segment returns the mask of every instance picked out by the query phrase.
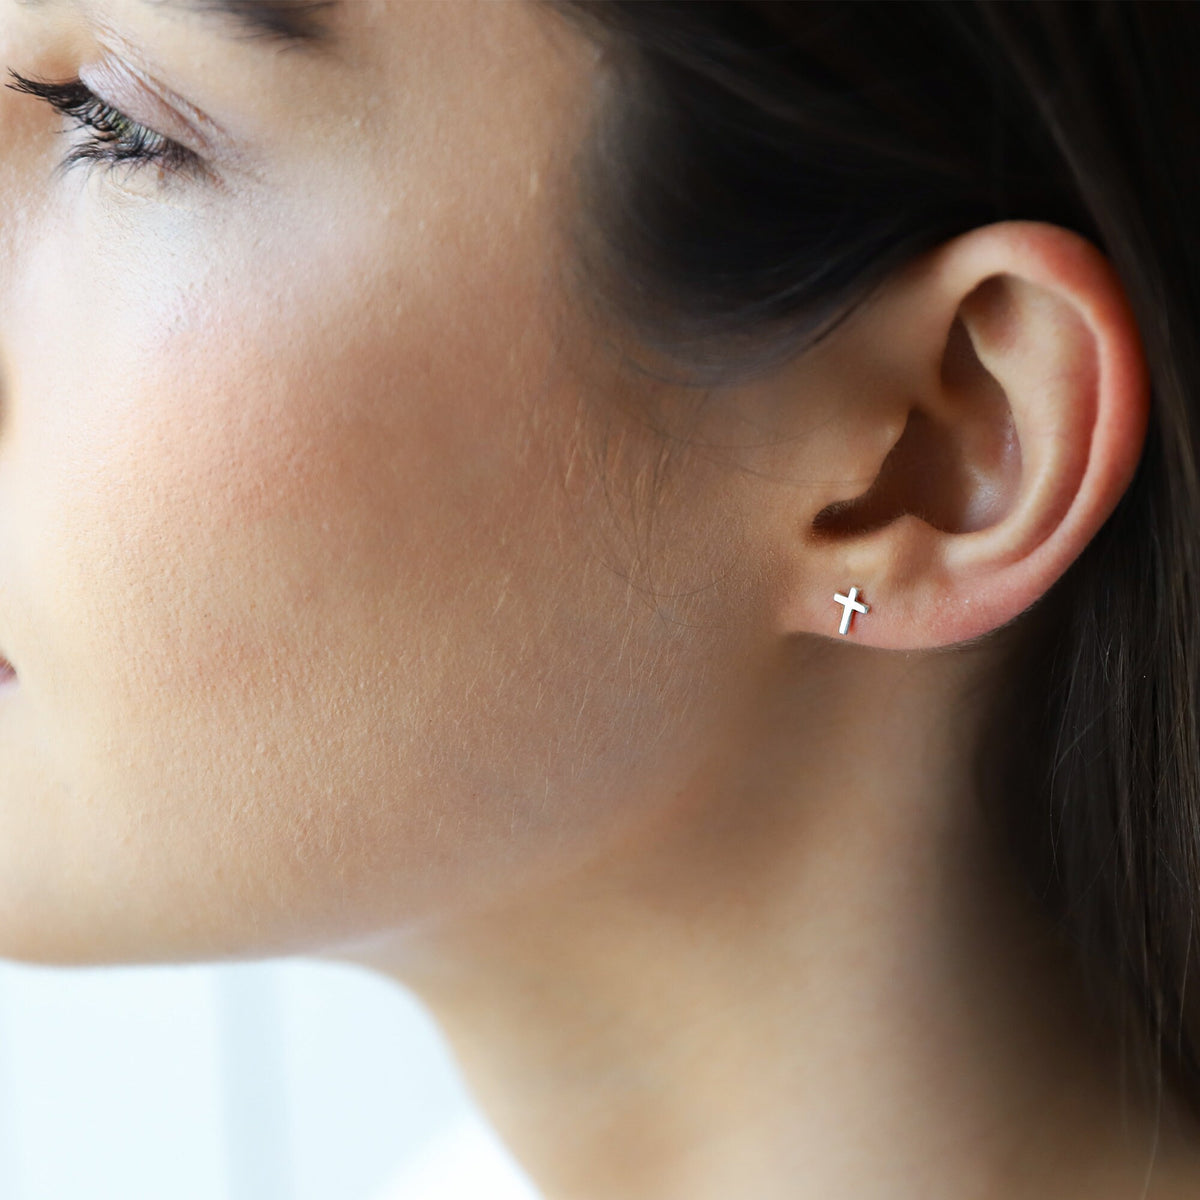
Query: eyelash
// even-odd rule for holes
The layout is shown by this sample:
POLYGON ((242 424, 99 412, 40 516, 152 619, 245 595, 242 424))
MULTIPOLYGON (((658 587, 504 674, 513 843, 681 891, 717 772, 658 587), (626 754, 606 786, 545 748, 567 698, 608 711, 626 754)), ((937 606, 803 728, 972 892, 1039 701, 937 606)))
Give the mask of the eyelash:
POLYGON ((76 127, 89 129, 88 139, 71 150, 58 166, 60 172, 67 170, 76 163, 105 164, 109 170, 121 163, 136 171, 156 164, 165 175, 195 177, 206 174, 199 156, 186 147, 137 123, 99 98, 78 78, 62 83, 27 79, 11 68, 8 73, 18 81, 5 86, 46 101, 62 115, 75 121, 76 127))

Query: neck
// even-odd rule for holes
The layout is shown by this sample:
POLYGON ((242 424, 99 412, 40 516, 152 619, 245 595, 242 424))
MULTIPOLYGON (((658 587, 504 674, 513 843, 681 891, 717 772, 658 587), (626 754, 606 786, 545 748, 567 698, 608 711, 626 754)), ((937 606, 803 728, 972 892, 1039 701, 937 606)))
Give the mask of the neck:
POLYGON ((782 684, 729 749, 725 770, 687 791, 626 843, 572 875, 493 912, 356 957, 416 991, 440 1022, 486 1115, 550 1200, 706 1200, 733 1195, 889 1197, 1016 1196, 1141 1197, 1154 1159, 1149 1197, 1174 1196, 1195 1158, 1173 1107, 1162 1112, 1123 1093, 1114 1042, 1090 1026, 1075 972, 1000 857, 971 797, 969 708, 952 702, 949 659, 856 653, 838 655, 839 690, 811 687, 811 708, 782 684), (863 676, 846 687, 847 669, 863 676))

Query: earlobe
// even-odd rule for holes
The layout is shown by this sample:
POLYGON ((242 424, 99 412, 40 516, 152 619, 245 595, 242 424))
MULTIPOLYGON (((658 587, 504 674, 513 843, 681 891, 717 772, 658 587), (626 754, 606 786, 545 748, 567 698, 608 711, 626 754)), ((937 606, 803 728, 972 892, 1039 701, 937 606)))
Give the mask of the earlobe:
POLYGON ((879 411, 895 428, 897 407, 908 410, 902 433, 881 460, 869 487, 851 501, 842 496, 816 510, 801 547, 805 567, 793 579, 824 577, 809 601, 792 596, 788 604, 809 630, 886 649, 928 649, 975 640, 1011 622, 1049 590, 1109 517, 1136 471, 1148 421, 1149 381, 1138 329, 1117 274, 1098 249, 1077 234, 1047 223, 1007 222, 971 231, 947 243, 903 275, 903 284, 853 337, 892 340, 895 396, 879 402, 879 411), (844 632, 839 625, 851 584, 871 615, 846 607, 853 619, 844 632))

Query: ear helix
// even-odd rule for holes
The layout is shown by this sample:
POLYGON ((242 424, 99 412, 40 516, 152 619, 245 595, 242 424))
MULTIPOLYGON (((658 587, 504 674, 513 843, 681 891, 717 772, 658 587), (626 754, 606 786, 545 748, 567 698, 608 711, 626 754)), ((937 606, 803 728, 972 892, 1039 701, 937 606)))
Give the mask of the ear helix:
POLYGON ((839 633, 845 635, 848 631, 854 612, 866 614, 869 610, 869 606, 857 600, 858 587, 850 587, 848 596, 836 592, 834 596, 835 601, 843 605, 843 610, 839 627, 839 633))

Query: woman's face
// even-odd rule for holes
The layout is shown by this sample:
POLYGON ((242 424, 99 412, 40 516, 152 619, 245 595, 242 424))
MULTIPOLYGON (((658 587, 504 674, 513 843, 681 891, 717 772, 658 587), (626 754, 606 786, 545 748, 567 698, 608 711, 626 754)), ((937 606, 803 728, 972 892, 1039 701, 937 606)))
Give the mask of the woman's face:
POLYGON ((0 0, 0 66, 36 80, 84 80, 109 106, 200 154, 211 178, 80 161, 58 176, 54 166, 88 135, 26 91, 0 90, 0 649, 18 675, 0 694, 0 956, 43 962, 154 961, 301 952, 381 930, 415 928, 539 884, 598 854, 686 790, 736 704, 745 655, 728 616, 750 601, 720 470, 671 476, 661 442, 632 416, 645 396, 615 373, 561 283, 572 158, 585 135, 599 62, 589 44, 537 3, 347 2, 331 18, 337 51, 288 50, 177 0, 0 0))

